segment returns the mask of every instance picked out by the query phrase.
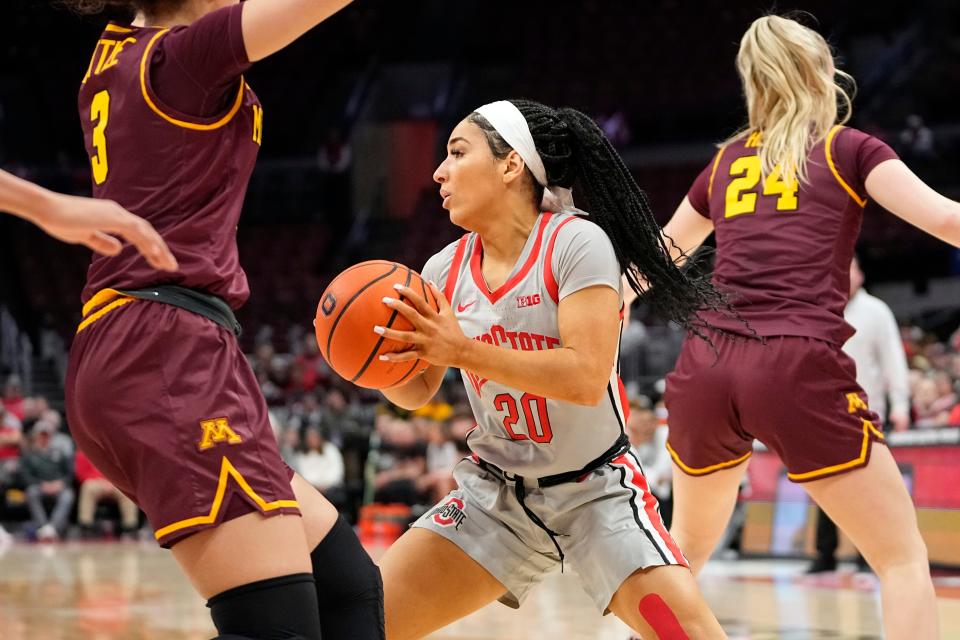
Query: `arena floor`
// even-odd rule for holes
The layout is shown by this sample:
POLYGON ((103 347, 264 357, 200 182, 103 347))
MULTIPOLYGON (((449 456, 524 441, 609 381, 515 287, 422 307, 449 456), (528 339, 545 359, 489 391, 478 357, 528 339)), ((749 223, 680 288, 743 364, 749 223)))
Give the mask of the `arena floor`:
MULTIPOLYGON (((149 640, 205 640, 215 634, 201 599, 195 595, 170 554, 149 543, 71 543, 59 545, 12 545, 0 558, 0 637, 4 640, 149 640)), ((880 638, 877 593, 872 579, 843 571, 815 579, 802 576, 804 563, 777 561, 721 561, 710 564, 701 581, 707 598, 732 639, 768 640, 867 639, 880 638)), ((575 576, 556 574, 535 590, 529 601, 518 612, 496 604, 431 636, 436 640, 524 640, 535 638, 627 640, 631 632, 612 616, 600 618, 581 589, 575 576)), ((960 638, 960 576, 937 577, 943 638, 960 638)))

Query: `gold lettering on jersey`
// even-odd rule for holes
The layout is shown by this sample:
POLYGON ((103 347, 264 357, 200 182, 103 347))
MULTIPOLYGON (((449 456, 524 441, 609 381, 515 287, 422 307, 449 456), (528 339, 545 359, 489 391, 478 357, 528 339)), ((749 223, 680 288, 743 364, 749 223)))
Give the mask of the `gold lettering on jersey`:
POLYGON ((754 147, 758 147, 761 141, 762 136, 762 132, 753 132, 747 139, 744 146, 750 148, 754 147))
POLYGON ((848 413, 852 414, 860 410, 868 411, 868 405, 860 397, 858 393, 853 392, 845 394, 848 401, 848 413))
POLYGON ((242 442, 242 438, 229 426, 227 418, 223 417, 209 420, 204 420, 199 423, 202 430, 202 437, 198 445, 199 450, 203 451, 212 448, 216 443, 238 444, 242 442))
POLYGON ((89 79, 91 75, 97 75, 117 64, 119 62, 118 57, 126 45, 137 42, 135 38, 127 38, 122 41, 107 39, 100 39, 95 48, 82 83, 83 85, 89 79))
POLYGON ((255 104, 252 106, 253 114, 253 131, 252 138, 259 146, 262 142, 263 124, 263 110, 261 106, 255 104))
MULTIPOLYGON (((756 212, 758 195, 755 190, 762 177, 761 159, 755 155, 738 157, 730 166, 730 177, 734 179, 728 184, 725 200, 725 219, 744 214, 752 214, 756 212)), ((799 183, 795 177, 789 184, 781 178, 781 168, 778 164, 771 173, 763 180, 763 196, 778 196, 776 204, 777 211, 796 211, 798 207, 798 197, 799 183)))
POLYGON ((128 45, 137 42, 135 38, 129 37, 121 41, 117 42, 103 67, 97 73, 104 71, 118 64, 119 60, 118 58, 124 47, 128 45))

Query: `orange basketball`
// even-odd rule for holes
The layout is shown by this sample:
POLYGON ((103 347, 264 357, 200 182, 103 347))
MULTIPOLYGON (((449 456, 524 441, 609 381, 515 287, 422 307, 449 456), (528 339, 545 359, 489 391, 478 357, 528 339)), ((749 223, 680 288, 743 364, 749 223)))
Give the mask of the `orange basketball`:
POLYGON ((315 330, 320 352, 332 369, 342 377, 358 386, 375 389, 384 389, 405 383, 427 367, 429 363, 421 360, 397 363, 379 360, 381 354, 408 350, 410 346, 386 339, 372 331, 376 325, 408 332, 414 328, 407 319, 383 303, 383 297, 400 297, 393 285, 399 283, 419 292, 436 309, 440 309, 432 291, 417 272, 401 264, 380 260, 372 260, 355 265, 340 273, 324 291, 316 312, 315 330))

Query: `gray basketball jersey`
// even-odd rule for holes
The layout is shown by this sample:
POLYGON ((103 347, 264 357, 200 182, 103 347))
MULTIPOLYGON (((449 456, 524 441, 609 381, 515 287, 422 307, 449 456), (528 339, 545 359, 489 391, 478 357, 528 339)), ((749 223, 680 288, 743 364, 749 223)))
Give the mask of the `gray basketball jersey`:
MULTIPOLYGON (((470 232, 432 257, 423 268, 423 276, 443 290, 466 336, 504 348, 530 351, 562 347, 558 325, 558 304, 564 297, 589 286, 606 285, 622 294, 620 268, 611 242, 602 229, 590 221, 570 214, 541 213, 511 274, 502 286, 491 292, 481 274, 482 242, 478 235, 470 232)), ((539 477, 581 469, 607 451, 621 435, 625 419, 625 395, 618 373, 618 353, 612 362, 606 398, 597 406, 586 406, 545 398, 477 376, 468 370, 461 372, 478 426, 467 436, 468 446, 477 456, 511 473, 527 477, 539 477)))

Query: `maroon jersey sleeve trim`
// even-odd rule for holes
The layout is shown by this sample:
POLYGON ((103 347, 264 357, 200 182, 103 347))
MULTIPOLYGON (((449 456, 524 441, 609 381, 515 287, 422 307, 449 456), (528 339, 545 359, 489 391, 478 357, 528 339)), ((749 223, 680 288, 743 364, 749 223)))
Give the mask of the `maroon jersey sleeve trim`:
POLYGON ((827 162, 831 172, 840 185, 860 207, 865 207, 866 203, 866 199, 858 195, 851 187, 841 176, 835 164, 832 153, 832 142, 837 133, 844 127, 841 125, 835 125, 828 134, 825 143, 825 153, 827 162))
POLYGON ((718 151, 715 156, 709 180, 707 193, 708 195, 708 199, 712 198, 712 189, 716 172, 721 158, 727 146, 722 146, 718 151))
POLYGON ((242 106, 246 84, 244 78, 240 78, 238 94, 230 110, 223 116, 211 122, 190 122, 170 115, 159 107, 151 96, 151 92, 148 86, 147 71, 150 54, 154 46, 159 39, 169 33, 169 29, 163 29, 152 37, 145 50, 140 65, 140 81, 143 98, 152 111, 171 124, 193 130, 206 131, 218 129, 229 123, 242 106))

